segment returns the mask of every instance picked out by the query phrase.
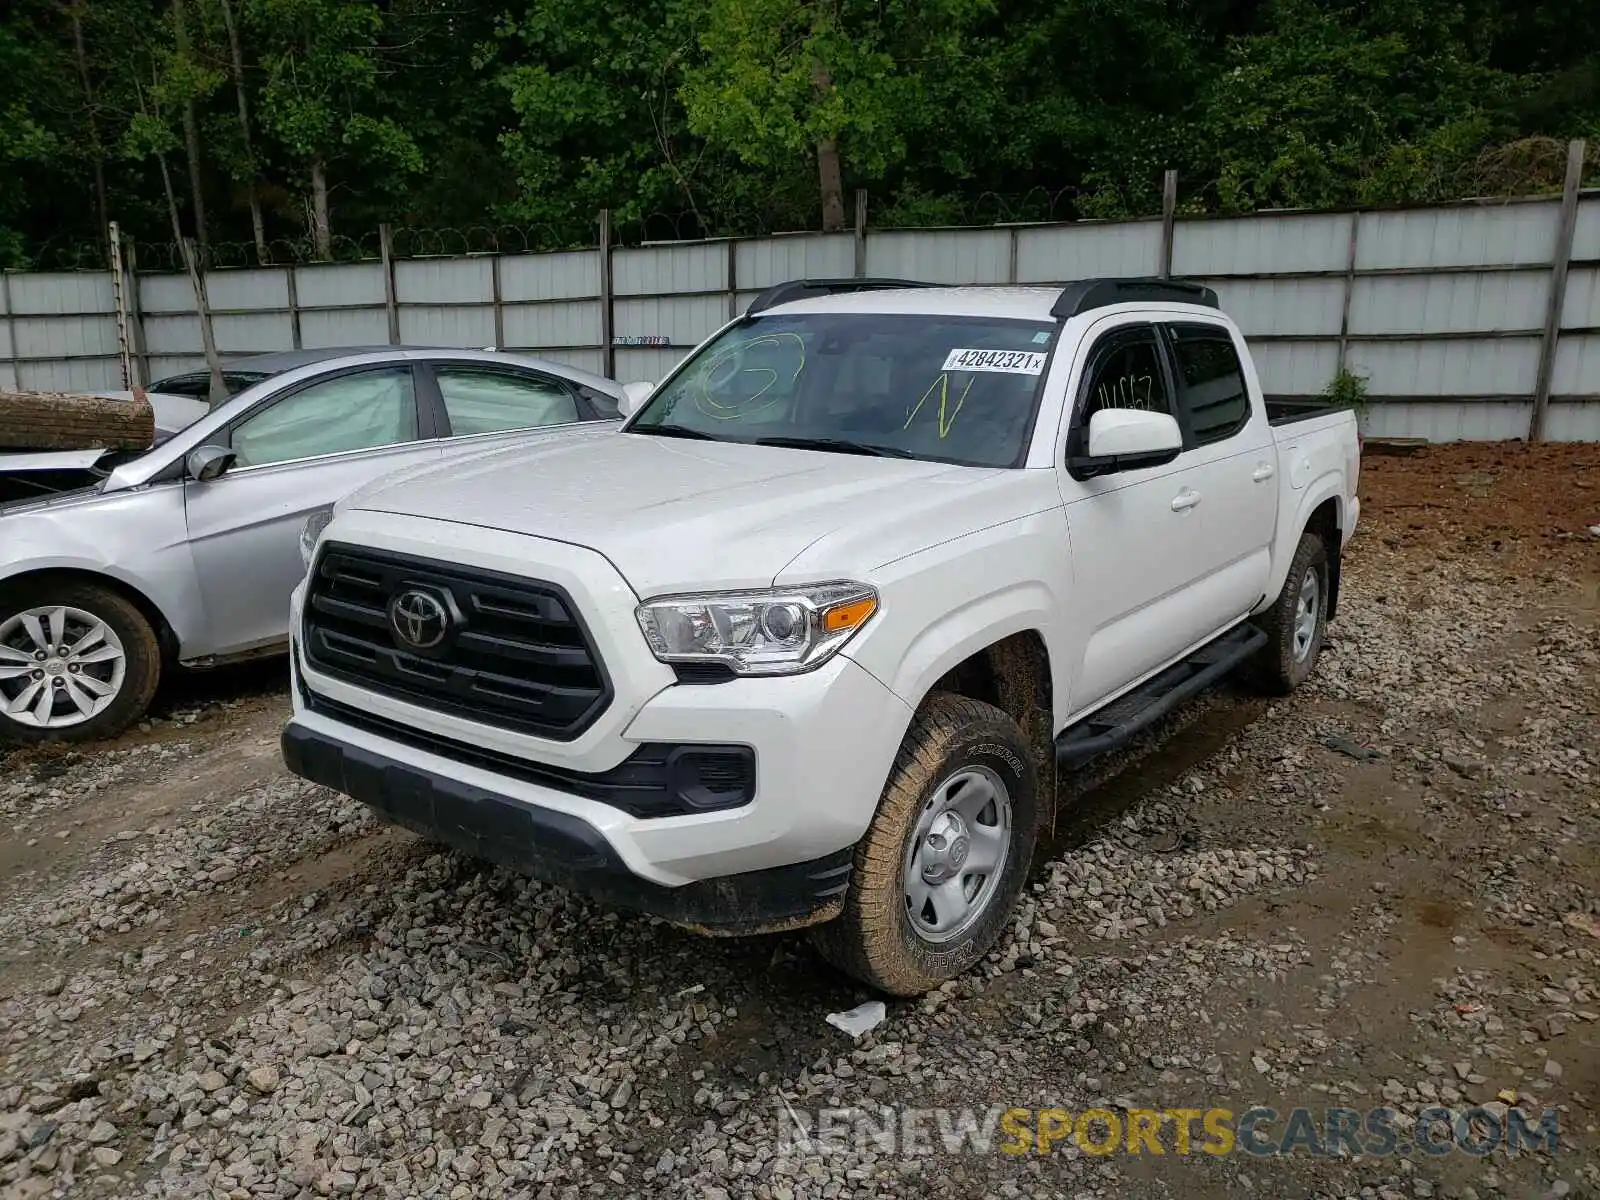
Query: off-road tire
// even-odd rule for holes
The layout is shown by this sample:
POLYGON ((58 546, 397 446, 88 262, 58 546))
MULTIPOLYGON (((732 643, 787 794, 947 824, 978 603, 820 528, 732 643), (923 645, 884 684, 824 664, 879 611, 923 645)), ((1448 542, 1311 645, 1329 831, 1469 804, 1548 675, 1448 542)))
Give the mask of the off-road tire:
POLYGON ((159 637, 144 614, 118 591, 92 583, 74 581, 23 585, 0 589, 0 624, 21 610, 42 606, 61 605, 81 609, 104 621, 121 640, 125 655, 125 672, 120 692, 105 709, 79 724, 52 729, 23 725, 0 712, 0 744, 36 744, 44 742, 80 742, 114 737, 145 714, 156 692, 162 674, 162 655, 159 637))
POLYGON ((1273 605, 1256 622, 1269 638, 1268 644, 1245 666, 1243 674, 1252 687, 1271 695, 1287 695, 1300 686, 1311 674, 1325 638, 1331 579, 1327 547, 1319 534, 1308 530, 1303 533, 1279 595, 1273 605), (1316 571, 1319 582, 1316 628, 1308 652, 1298 660, 1294 652, 1295 627, 1302 583, 1308 571, 1316 571))
POLYGON ((970 968, 993 946, 1010 918, 1029 871, 1037 834, 1039 812, 1038 779, 1027 739, 1015 721, 994 706, 954 694, 937 692, 922 705, 904 738, 874 818, 856 850, 850 887, 841 916, 813 930, 813 940, 823 957, 849 975, 891 996, 916 996, 927 992, 970 968), (997 889, 973 926, 951 941, 936 946, 922 939, 909 924, 902 884, 904 858, 919 815, 937 785, 962 768, 976 765, 987 767, 1005 783, 1012 803, 1010 847, 997 889))

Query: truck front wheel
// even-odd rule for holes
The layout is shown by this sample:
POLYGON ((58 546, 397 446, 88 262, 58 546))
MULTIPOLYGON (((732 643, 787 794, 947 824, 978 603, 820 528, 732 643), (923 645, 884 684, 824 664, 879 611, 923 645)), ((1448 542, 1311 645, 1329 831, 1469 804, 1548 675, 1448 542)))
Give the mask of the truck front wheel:
POLYGON ((1036 839, 1038 814, 1037 775, 1026 739, 1015 722, 994 706, 957 695, 939 692, 923 704, 904 739, 874 819, 856 850, 851 886, 842 916, 815 930, 814 938, 822 955, 846 973, 890 995, 915 997, 966 971, 995 944, 1025 883, 1036 839))

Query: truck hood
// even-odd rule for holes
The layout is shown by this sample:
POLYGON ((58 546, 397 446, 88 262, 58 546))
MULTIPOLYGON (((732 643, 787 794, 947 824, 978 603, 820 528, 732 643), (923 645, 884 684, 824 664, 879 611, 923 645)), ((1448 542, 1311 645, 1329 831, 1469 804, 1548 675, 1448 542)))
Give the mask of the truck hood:
POLYGON ((641 597, 688 591, 767 586, 808 547, 848 527, 849 562, 823 554, 831 570, 863 569, 897 557, 895 530, 921 529, 917 544, 926 545, 930 510, 949 509, 938 541, 993 522, 994 504, 974 503, 1002 477, 1036 473, 973 468, 926 462, 612 432, 606 436, 531 444, 489 453, 374 484, 351 497, 343 507, 442 520, 552 539, 593 549, 606 556, 641 597))

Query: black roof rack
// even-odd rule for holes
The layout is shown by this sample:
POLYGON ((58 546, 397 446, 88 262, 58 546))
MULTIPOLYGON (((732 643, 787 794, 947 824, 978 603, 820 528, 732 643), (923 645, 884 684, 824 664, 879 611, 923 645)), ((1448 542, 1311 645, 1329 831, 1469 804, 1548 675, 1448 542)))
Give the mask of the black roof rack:
POLYGON ((772 286, 761 292, 748 307, 747 314, 754 314, 783 303, 814 297, 872 290, 940 287, 945 285, 927 282, 882 278, 849 278, 845 279, 808 279, 794 280, 772 286))
MULTIPOLYGON (((1210 287, 1186 280, 1150 277, 1088 279, 1061 283, 1062 291, 1050 310, 1055 318, 1065 320, 1091 310, 1116 304, 1135 302, 1161 302, 1193 304, 1213 308, 1220 307, 1217 295, 1210 287)), ((930 282, 883 278, 845 278, 841 279, 799 279, 774 285, 761 292, 749 305, 746 313, 752 315, 784 303, 808 298, 874 290, 945 287, 950 285, 930 282)))
POLYGON ((1052 307, 1052 315, 1064 320, 1094 309, 1122 303, 1159 301, 1193 304, 1214 308, 1220 307, 1217 295, 1210 287, 1184 280, 1157 278, 1103 278, 1082 280, 1064 284, 1062 292, 1052 307))

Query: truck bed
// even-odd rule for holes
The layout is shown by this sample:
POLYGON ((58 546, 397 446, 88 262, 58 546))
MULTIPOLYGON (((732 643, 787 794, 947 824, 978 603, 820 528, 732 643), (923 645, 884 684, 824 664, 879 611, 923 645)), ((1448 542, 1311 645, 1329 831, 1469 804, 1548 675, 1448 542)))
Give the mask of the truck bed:
POLYGON ((1275 397, 1267 396, 1265 402, 1269 423, 1275 427, 1320 416, 1324 416, 1336 411, 1342 411, 1342 407, 1322 397, 1275 397))

